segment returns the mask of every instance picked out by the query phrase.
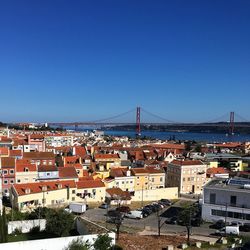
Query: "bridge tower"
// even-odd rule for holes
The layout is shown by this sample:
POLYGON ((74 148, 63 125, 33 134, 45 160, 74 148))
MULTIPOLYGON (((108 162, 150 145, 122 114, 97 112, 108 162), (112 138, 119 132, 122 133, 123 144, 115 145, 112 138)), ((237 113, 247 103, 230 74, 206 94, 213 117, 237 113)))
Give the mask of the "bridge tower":
POLYGON ((141 124, 140 119, 140 109, 141 111, 140 107, 137 107, 136 114, 136 136, 140 136, 141 134, 141 129, 140 124, 141 126, 140 122, 141 124))
POLYGON ((230 112, 230 120, 229 129, 229 133, 230 135, 234 135, 234 112, 230 112))

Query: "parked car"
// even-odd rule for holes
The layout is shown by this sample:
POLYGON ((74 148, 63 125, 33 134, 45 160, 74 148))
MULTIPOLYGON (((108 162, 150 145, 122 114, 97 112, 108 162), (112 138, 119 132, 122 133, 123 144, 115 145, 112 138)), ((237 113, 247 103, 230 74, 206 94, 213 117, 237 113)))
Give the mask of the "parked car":
POLYGON ((244 250, 249 250, 250 248, 250 242, 249 241, 247 242, 239 249, 244 250))
POLYGON ((168 206, 172 205, 171 201, 167 199, 162 199, 159 201, 167 205, 168 206))
POLYGON ((178 220, 178 217, 176 216, 172 216, 174 217, 167 218, 165 221, 166 224, 177 224, 178 220))
POLYGON ((99 208, 106 209, 108 208, 108 204, 106 203, 102 203, 99 207, 99 208))
POLYGON ((142 209, 142 213, 143 217, 146 217, 153 213, 153 210, 149 207, 145 207, 142 209))
POLYGON ((138 210, 133 210, 131 211, 125 215, 125 217, 135 219, 139 219, 143 218, 143 214, 142 211, 138 210))
POLYGON ((209 228, 218 229, 223 229, 221 228, 225 227, 225 222, 223 220, 219 220, 217 221, 212 225, 209 226, 209 228))
POLYGON ((250 223, 245 223, 244 225, 240 225, 239 229, 241 230, 239 231, 250 232, 250 223))
POLYGON ((123 218, 119 217, 121 218, 113 217, 109 217, 106 221, 107 223, 111 223, 116 224, 122 223, 123 218))

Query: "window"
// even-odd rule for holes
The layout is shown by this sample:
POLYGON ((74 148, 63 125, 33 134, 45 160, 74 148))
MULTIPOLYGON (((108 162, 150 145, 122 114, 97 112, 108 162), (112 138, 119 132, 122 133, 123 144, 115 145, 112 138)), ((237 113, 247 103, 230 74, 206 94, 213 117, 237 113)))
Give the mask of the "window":
POLYGON ((235 206, 236 206, 237 197, 235 196, 231 196, 230 199, 230 205, 235 206))
POLYGON ((130 181, 131 185, 133 182, 134 181, 130 181))
POLYGON ((210 204, 215 204, 216 202, 216 194, 214 193, 210 193, 210 204))
POLYGON ((12 168, 9 172, 10 174, 14 174, 14 170, 12 168))
POLYGON ((164 181, 163 180, 163 177, 160 177, 160 182, 164 181))
POLYGON ((20 183, 22 181, 19 179, 18 178, 17 183, 20 183))
POLYGON ((185 181, 185 177, 184 176, 183 181, 185 181))
POLYGON ((46 173, 47 176, 50 176, 50 173, 46 173))
POLYGON ((3 170, 3 174, 6 175, 4 174, 8 174, 8 170, 3 170))
POLYGON ((154 178, 152 178, 152 182, 154 182, 154 178))
POLYGON ((190 181, 190 177, 188 177, 187 180, 190 181))
POLYGON ((75 197, 72 197, 72 201, 75 201, 75 197))
POLYGON ((10 184, 14 184, 14 180, 10 180, 10 184))
POLYGON ((76 192, 76 190, 72 190, 72 194, 75 194, 76 192))
POLYGON ((8 180, 4 180, 4 184, 8 184, 8 180))

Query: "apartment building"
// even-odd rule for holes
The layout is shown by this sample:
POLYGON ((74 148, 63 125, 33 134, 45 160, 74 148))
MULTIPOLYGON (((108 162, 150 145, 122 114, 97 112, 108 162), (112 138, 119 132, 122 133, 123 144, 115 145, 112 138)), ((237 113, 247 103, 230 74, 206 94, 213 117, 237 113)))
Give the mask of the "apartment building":
POLYGON ((197 194, 201 194, 202 190, 203 187, 206 182, 206 175, 207 165, 202 162, 198 160, 175 160, 168 164, 167 168, 166 179, 166 183, 167 187, 178 187, 179 189, 179 193, 182 194, 192 193, 197 194))

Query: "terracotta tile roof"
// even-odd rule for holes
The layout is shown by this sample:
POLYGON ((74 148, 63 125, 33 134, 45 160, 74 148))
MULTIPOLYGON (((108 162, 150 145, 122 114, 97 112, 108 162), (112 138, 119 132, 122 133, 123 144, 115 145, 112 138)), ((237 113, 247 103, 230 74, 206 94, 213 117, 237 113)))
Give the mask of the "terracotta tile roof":
POLYGON ((37 168, 36 164, 31 164, 30 162, 26 163, 25 162, 24 164, 22 160, 17 160, 16 163, 16 172, 25 172, 25 169, 28 169, 30 173, 32 170, 33 172, 37 171, 37 168))
POLYGON ((93 176, 88 176, 84 175, 83 177, 79 177, 79 182, 89 180, 94 180, 93 176))
POLYGON ((152 167, 148 166, 147 168, 146 166, 146 170, 150 173, 148 174, 163 174, 161 173, 165 174, 165 171, 160 167, 152 167))
POLYGON ((40 165, 42 166, 38 166, 38 172, 47 172, 54 171, 58 171, 58 168, 56 166, 50 165, 40 165))
POLYGON ((22 156, 22 151, 20 150, 10 150, 9 153, 10 156, 22 156))
POLYGON ((155 148, 168 149, 180 149, 184 150, 185 149, 185 145, 181 144, 167 143, 163 144, 151 144, 151 146, 155 148))
POLYGON ((68 188, 66 187, 75 188, 76 186, 75 182, 76 181, 71 180, 67 181, 52 181, 44 182, 28 183, 18 184, 14 184, 13 187, 16 191, 19 196, 26 195, 25 191, 26 189, 30 189, 30 194, 37 193, 41 193, 42 191, 43 186, 46 186, 47 188, 47 192, 56 190, 60 189, 59 184, 61 184, 63 189, 68 188))
POLYGON ((85 148, 80 146, 75 146, 75 153, 77 156, 84 157, 87 153, 85 148))
POLYGON ((55 159, 55 156, 53 152, 24 152, 23 155, 24 158, 32 159, 36 160, 37 158, 37 160, 44 159, 55 159))
POLYGON ((232 142, 228 142, 230 143, 215 144, 216 147, 229 148, 234 148, 243 146, 243 144, 242 143, 232 142))
POLYGON ((5 136, 0 136, 0 144, 2 142, 7 143, 11 143, 12 141, 12 139, 5 136))
POLYGON ((63 167, 59 167, 58 169, 59 173, 59 178, 78 178, 78 176, 75 168, 73 167, 66 167, 68 168, 63 167))
POLYGON ((184 161, 178 160, 174 160, 169 164, 172 164, 180 166, 195 165, 204 165, 204 163, 202 161, 198 160, 182 160, 184 161))
POLYGON ((79 163, 74 163, 70 164, 66 163, 65 165, 64 163, 64 167, 68 168, 69 167, 73 167, 77 169, 82 169, 83 168, 81 164, 79 163))
POLYGON ((104 183, 102 181, 98 180, 86 180, 82 181, 78 181, 76 184, 78 189, 91 188, 98 188, 105 187, 104 183))
POLYGON ((225 169, 221 167, 217 167, 219 168, 211 168, 207 169, 207 174, 224 174, 229 172, 225 169))
POLYGON ((131 197, 129 193, 130 192, 123 191, 122 189, 118 188, 109 188, 111 189, 106 189, 106 191, 111 197, 111 198, 115 199, 115 198, 119 197, 123 200, 130 200, 131 198, 131 197))
POLYGON ((115 177, 122 177, 127 175, 124 173, 125 170, 121 168, 114 168, 110 170, 110 176, 115 177))
POLYGON ((9 155, 9 148, 7 147, 0 147, 0 155, 9 155))
POLYGON ((134 175, 141 174, 148 174, 149 172, 144 168, 132 168, 131 171, 134 175))
POLYGON ((65 157, 64 158, 65 162, 68 163, 75 163, 80 160, 78 156, 67 156, 65 157))
POLYGON ((44 139, 44 135, 38 134, 32 134, 28 136, 30 137, 28 138, 33 139, 44 139))
POLYGON ((9 157, 5 157, 1 158, 1 164, 2 168, 5 167, 15 167, 15 158, 9 157))
POLYGON ((118 154, 97 154, 93 157, 98 160, 101 159, 119 159, 120 158, 118 154))

